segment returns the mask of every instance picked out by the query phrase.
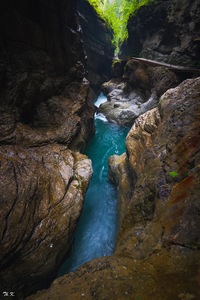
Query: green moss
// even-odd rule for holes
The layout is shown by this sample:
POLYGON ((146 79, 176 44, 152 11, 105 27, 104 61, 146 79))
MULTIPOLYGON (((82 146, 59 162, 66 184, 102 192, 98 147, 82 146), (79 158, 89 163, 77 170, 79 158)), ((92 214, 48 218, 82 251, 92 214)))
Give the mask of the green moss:
POLYGON ((176 178, 178 175, 179 174, 175 171, 170 171, 169 174, 172 178, 176 178))
POLYGON ((119 48, 123 41, 128 38, 127 23, 130 15, 135 13, 141 6, 149 4, 153 2, 155 2, 155 0, 88 0, 90 4, 94 7, 97 12, 106 22, 110 27, 113 31, 113 45, 114 43, 116 49, 115 53, 117 54, 119 52, 119 48))

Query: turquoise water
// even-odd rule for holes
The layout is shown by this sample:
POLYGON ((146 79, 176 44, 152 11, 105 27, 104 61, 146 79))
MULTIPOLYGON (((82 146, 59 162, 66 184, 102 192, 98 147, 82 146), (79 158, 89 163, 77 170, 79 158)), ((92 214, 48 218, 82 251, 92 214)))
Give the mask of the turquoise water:
MULTIPOLYGON (((77 226, 73 248, 69 258, 60 269, 58 276, 62 275, 75 270, 82 264, 95 258, 113 254, 118 226, 117 203, 117 195, 116 188, 108 181, 108 166, 107 161, 108 157, 114 154, 122 154, 125 150, 125 139, 128 131, 128 127, 123 127, 112 123, 108 123, 105 117, 101 115, 97 115, 95 121, 96 132, 92 139, 88 143, 84 153, 92 160, 93 168, 93 175, 88 189, 86 195, 82 212, 77 226)), ((101 94, 95 105, 100 106, 98 105, 107 99, 101 94)))

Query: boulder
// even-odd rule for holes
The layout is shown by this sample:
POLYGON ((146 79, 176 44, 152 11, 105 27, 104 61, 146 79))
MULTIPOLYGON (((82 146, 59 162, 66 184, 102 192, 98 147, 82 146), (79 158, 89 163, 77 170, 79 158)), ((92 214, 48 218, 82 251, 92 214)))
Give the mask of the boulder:
POLYGON ((102 91, 107 95, 108 101, 100 105, 99 112, 103 113, 109 121, 118 123, 119 124, 132 126, 136 118, 147 111, 156 107, 160 96, 169 88, 177 86, 182 80, 173 72, 164 67, 152 67, 140 62, 137 62, 132 59, 129 59, 126 64, 124 69, 123 78, 114 78, 102 85, 102 91))

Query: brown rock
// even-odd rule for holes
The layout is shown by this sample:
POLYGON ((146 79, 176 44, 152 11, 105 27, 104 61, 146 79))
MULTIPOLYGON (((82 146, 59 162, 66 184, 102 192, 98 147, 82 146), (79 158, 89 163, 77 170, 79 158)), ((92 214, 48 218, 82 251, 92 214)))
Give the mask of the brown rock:
POLYGON ((83 200, 91 175, 91 162, 86 157, 75 151, 83 149, 87 141, 92 135, 94 131, 93 119, 94 109, 87 101, 89 82, 85 78, 85 55, 73 0, 62 0, 58 2, 50 0, 24 1, 24 0, 15 1, 1 2, 0 7, 1 14, 0 23, 0 153, 0 218, 1 222, 0 237, 0 298, 3 297, 3 291, 15 291, 16 297, 21 300, 26 295, 46 285, 55 273, 57 268, 69 250, 72 243, 74 230, 82 208, 83 200))
MULTIPOLYGON (((163 247, 167 247, 170 254, 173 248, 180 252, 179 256, 183 258, 192 255, 194 249, 198 250, 194 256, 199 254, 199 241, 200 237, 198 227, 200 220, 197 212, 199 209, 199 195, 200 191, 199 184, 199 170, 197 157, 200 149, 199 129, 199 105, 200 93, 199 86, 200 78, 193 80, 187 80, 179 86, 166 92, 161 98, 159 108, 161 118, 159 122, 159 114, 157 109, 150 111, 139 117, 129 133, 127 139, 127 149, 128 163, 135 171, 138 177, 137 181, 135 185, 132 198, 126 204, 127 209, 121 226, 121 230, 117 245, 116 254, 130 257, 138 259, 146 259, 156 251, 163 251, 163 247), (153 119, 148 118, 154 115, 153 119), (155 119, 155 112, 157 116, 155 119)), ((119 189, 124 187, 119 184, 119 189)), ((131 176, 128 172, 126 176, 131 176)), ((172 256, 173 260, 177 258, 172 256)), ((122 190, 119 195, 123 194, 122 190)), ((124 205, 124 197, 122 200, 124 205)))
POLYGON ((88 299, 123 300, 127 299, 134 300, 141 299, 146 300, 153 299, 157 300, 182 299, 194 299, 198 294, 193 292, 197 285, 195 277, 198 260, 190 254, 186 259, 183 257, 179 258, 179 252, 173 251, 173 254, 164 249, 163 253, 155 253, 147 260, 143 262, 124 257, 106 257, 94 260, 86 264, 76 271, 57 279, 52 285, 50 289, 42 291, 26 299, 29 300, 45 300, 49 299, 54 300, 61 299, 65 300, 70 299, 88 299))
POLYGON ((56 142, 69 145, 76 136, 85 134, 77 149, 83 148, 88 137, 93 134, 92 120, 94 112, 86 101, 89 87, 89 83, 84 79, 85 71, 84 67, 85 61, 84 51, 75 13, 73 1, 63 0, 57 4, 52 1, 38 0, 35 6, 23 0, 16 2, 2 4, 1 11, 0 30, 1 34, 0 43, 0 78, 1 82, 0 99, 0 110, 1 114, 0 127, 0 142, 4 144, 10 143, 15 144, 35 145, 56 142))
POLYGON ((73 239, 73 234, 82 206, 84 197, 92 172, 91 162, 87 157, 78 153, 72 152, 64 146, 53 145, 34 148, 26 148, 17 146, 2 146, 0 151, 1 169, 1 210, 0 214, 1 226, 0 240, 1 266, 0 278, 1 284, 1 289, 10 290, 14 290, 18 293, 28 293, 35 288, 36 283, 41 280, 45 283, 45 281, 54 271, 69 250, 73 239), (20 283, 20 290, 18 286, 20 283))

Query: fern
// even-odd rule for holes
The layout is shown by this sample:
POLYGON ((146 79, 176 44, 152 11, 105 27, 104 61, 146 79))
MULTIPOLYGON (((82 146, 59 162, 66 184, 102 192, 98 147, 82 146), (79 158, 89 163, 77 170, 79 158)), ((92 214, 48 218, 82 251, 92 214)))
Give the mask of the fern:
POLYGON ((156 0, 88 0, 89 2, 94 8, 101 18, 105 20, 105 21, 113 31, 113 45, 114 43, 116 49, 115 53, 116 55, 119 51, 119 47, 128 36, 127 27, 127 23, 130 15, 134 13, 139 7, 143 6, 155 1, 156 0))

